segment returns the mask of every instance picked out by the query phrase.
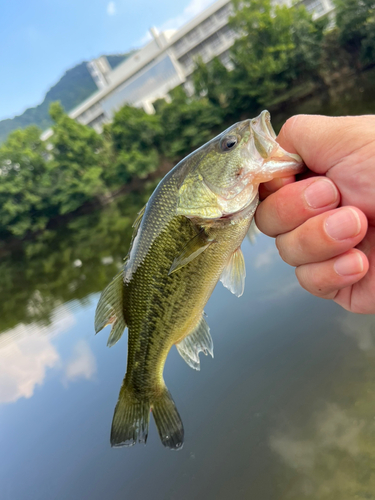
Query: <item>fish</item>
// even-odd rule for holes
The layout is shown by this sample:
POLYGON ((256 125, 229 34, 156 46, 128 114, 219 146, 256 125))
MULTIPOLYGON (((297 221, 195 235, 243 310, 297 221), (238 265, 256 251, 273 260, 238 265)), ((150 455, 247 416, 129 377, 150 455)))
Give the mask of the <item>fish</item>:
POLYGON ((128 327, 128 345, 127 368, 113 416, 110 441, 112 447, 129 446, 147 441, 150 413, 152 413, 162 444, 173 450, 181 449, 184 441, 184 426, 173 399, 164 382, 163 371, 167 356, 173 345, 186 363, 195 370, 200 370, 200 353, 213 355, 213 342, 203 309, 219 280, 234 294, 240 297, 243 293, 246 273, 241 244, 247 233, 252 231, 252 221, 259 202, 258 185, 275 178, 293 175, 301 171, 304 164, 298 155, 286 152, 278 145, 268 111, 263 111, 258 117, 236 123, 179 162, 160 182, 133 224, 134 230, 129 250, 122 269, 102 292, 95 314, 95 333, 111 324, 108 346, 113 346, 128 327))

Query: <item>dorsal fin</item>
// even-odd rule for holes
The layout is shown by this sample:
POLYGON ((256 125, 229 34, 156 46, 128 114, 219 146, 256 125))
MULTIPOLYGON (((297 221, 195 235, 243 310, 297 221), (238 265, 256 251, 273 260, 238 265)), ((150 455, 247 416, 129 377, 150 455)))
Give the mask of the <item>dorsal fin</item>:
POLYGON ((224 269, 220 278, 220 279, 224 286, 230 290, 234 294, 239 297, 243 294, 245 282, 246 272, 244 258, 240 247, 239 246, 235 252, 232 255, 228 263, 224 269))
POLYGON ((122 335, 126 325, 123 315, 123 271, 121 271, 112 280, 102 293, 96 309, 95 318, 95 332, 97 333, 110 323, 112 326, 108 340, 107 345, 110 347, 118 341, 122 335))
POLYGON ((144 215, 147 204, 139 211, 137 216, 133 223, 132 227, 134 228, 135 232, 137 231, 139 227, 142 220, 143 216, 144 215))
POLYGON ((176 345, 176 347, 179 353, 189 366, 196 370, 200 370, 200 366, 199 353, 203 351, 206 356, 209 353, 213 358, 213 342, 210 333, 209 327, 203 315, 202 316, 196 328, 188 335, 176 345))

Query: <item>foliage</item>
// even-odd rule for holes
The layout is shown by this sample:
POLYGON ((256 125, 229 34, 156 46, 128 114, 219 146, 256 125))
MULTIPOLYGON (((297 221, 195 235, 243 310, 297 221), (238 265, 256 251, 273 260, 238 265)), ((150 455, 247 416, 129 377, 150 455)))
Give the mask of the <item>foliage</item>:
POLYGON ((51 107, 51 116, 55 123, 53 127, 53 134, 51 141, 53 146, 52 157, 49 167, 53 188, 51 195, 52 205, 57 205, 60 214, 64 214, 78 208, 98 194, 103 190, 102 169, 104 162, 101 152, 103 145, 103 138, 92 129, 77 122, 66 115, 59 103, 54 103, 51 107))
MULTIPOLYGON (((65 215, 97 199, 106 199, 124 185, 135 179, 145 179, 159 168, 180 159, 209 140, 228 123, 259 112, 262 107, 288 105, 289 111, 298 88, 309 89, 321 98, 330 95, 340 79, 353 80, 353 67, 360 71, 365 67, 375 64, 375 0, 337 0, 337 27, 327 29, 327 19, 314 20, 302 5, 289 8, 271 0, 233 0, 235 8, 230 23, 238 35, 231 51, 231 64, 226 66, 216 57, 207 66, 201 59, 197 60, 193 80, 196 92, 189 97, 182 87, 175 88, 166 99, 154 102, 155 114, 149 115, 143 111, 126 105, 116 113, 112 123, 105 126, 103 135, 99 135, 92 129, 70 119, 64 112, 64 105, 71 105, 79 91, 71 93, 74 70, 71 74, 71 87, 58 85, 48 93, 46 100, 61 97, 64 102, 51 105, 51 120, 54 134, 47 145, 39 140, 40 131, 35 126, 13 132, 0 148, 0 236, 22 238, 45 228, 49 231, 56 216, 65 215)), ((366 92, 366 81, 363 77, 360 84, 361 92, 366 92)))
POLYGON ((122 184, 126 183, 135 175, 141 178, 145 177, 149 173, 157 169, 160 160, 159 157, 158 147, 160 143, 160 137, 162 132, 159 117, 155 115, 149 115, 140 109, 125 105, 115 114, 113 121, 106 129, 106 137, 113 145, 113 168, 110 174, 105 175, 111 185, 122 184))
POLYGON ((370 64, 374 64, 375 60, 375 0, 335 0, 336 10, 336 22, 339 33, 339 39, 341 44, 350 54, 354 63, 357 67, 361 64, 365 65, 370 64))
POLYGON ((156 104, 157 113, 163 126, 162 143, 162 151, 168 158, 179 158, 208 141, 213 135, 213 129, 221 123, 221 112, 206 98, 199 99, 193 98, 189 98, 181 87, 177 87, 171 93, 171 102, 162 101, 156 104))
POLYGON ((3 237, 9 235, 22 236, 28 232, 43 229, 48 219, 46 212, 48 205, 47 197, 48 183, 45 145, 40 139, 40 130, 33 125, 23 130, 17 130, 11 133, 6 141, 0 148, 0 233, 3 237))
MULTIPOLYGON (((322 20, 314 21, 311 14, 307 12, 304 6, 297 6, 290 8, 286 5, 279 5, 271 0, 234 0, 235 12, 231 20, 232 26, 240 35, 234 44, 232 51, 232 55, 235 66, 232 81, 239 101, 249 109, 253 109, 260 105, 269 104, 281 92, 285 91, 290 86, 306 79, 319 79, 319 62, 321 54, 324 31, 326 23, 322 20)), ((241 107, 239 102, 236 107, 241 107)))
POLYGON ((197 98, 205 96, 214 106, 223 108, 228 112, 228 108, 233 100, 233 91, 231 73, 222 63, 219 58, 214 58, 209 64, 205 64, 200 57, 196 62, 195 70, 193 74, 193 81, 195 90, 195 94, 197 98))
POLYGON ((88 294, 100 292, 117 272, 127 251, 133 229, 132 224, 138 212, 145 203, 151 191, 145 189, 143 194, 133 193, 117 199, 107 207, 73 219, 68 222, 53 229, 48 229, 38 234, 32 239, 25 241, 7 254, 3 250, 0 262, 0 273, 2 277, 0 292, 0 313, 2 320, 1 325, 2 331, 11 328, 21 322, 25 324, 40 322, 48 325, 55 307, 70 300, 84 301, 88 294))

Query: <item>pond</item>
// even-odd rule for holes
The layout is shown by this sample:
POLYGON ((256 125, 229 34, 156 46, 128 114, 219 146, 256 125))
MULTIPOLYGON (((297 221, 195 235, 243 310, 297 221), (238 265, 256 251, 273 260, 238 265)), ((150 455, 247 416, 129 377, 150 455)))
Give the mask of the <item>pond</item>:
MULTIPOLYGON (((172 452, 163 448, 152 421, 147 446, 111 449, 109 439, 112 416, 126 367, 126 333, 112 349, 105 347, 109 328, 95 336, 93 325, 95 308, 101 291, 121 267, 129 242, 133 220, 153 189, 150 184, 142 195, 135 193, 119 199, 104 209, 72 220, 64 227, 52 229, 25 243, 22 248, 1 249, 0 322, 0 492, 3 500, 130 499, 257 499, 261 500, 308 499, 346 500, 375 498, 375 317, 350 314, 333 303, 313 297, 299 287, 292 268, 281 261, 272 239, 260 235, 253 246, 247 240, 242 245, 247 268, 245 293, 239 300, 219 283, 206 308, 214 344, 215 359, 201 355, 201 372, 192 371, 173 348, 166 362, 165 379, 185 425, 185 443, 182 451, 172 452)), ((335 114, 375 112, 375 102, 369 101, 371 87, 352 89, 350 98, 331 108, 320 108, 317 100, 302 105, 302 111, 335 114)), ((279 124, 286 116, 275 117, 279 124)))

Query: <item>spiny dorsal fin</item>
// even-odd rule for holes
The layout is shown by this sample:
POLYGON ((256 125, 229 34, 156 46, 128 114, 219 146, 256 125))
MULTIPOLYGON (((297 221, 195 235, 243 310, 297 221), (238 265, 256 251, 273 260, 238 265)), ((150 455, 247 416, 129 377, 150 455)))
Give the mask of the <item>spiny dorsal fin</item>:
POLYGON ((169 271, 169 275, 186 265, 203 252, 213 241, 208 240, 206 235, 203 229, 199 233, 194 236, 187 244, 179 255, 175 258, 169 271))
POLYGON ((244 258, 240 247, 239 246, 235 252, 232 255, 227 265, 224 269, 220 278, 220 279, 224 286, 230 290, 234 294, 238 297, 242 295, 244 291, 246 272, 244 258))
POLYGON ((143 216, 144 215, 147 204, 138 212, 138 214, 132 226, 135 230, 136 231, 137 231, 139 227, 142 220, 143 216))
POLYGON ((198 326, 187 336, 176 345, 176 347, 179 353, 189 366, 196 370, 200 370, 200 366, 199 353, 203 351, 206 356, 209 353, 213 358, 213 342, 210 333, 209 327, 203 316, 202 316, 198 326))
POLYGON ((110 347, 114 345, 121 337, 126 326, 123 315, 123 271, 120 271, 113 279, 110 284, 106 287, 102 293, 96 309, 95 318, 95 332, 97 333, 105 327, 111 323, 112 327, 107 344, 110 347))

